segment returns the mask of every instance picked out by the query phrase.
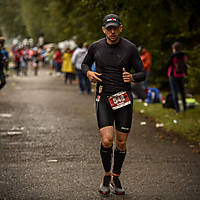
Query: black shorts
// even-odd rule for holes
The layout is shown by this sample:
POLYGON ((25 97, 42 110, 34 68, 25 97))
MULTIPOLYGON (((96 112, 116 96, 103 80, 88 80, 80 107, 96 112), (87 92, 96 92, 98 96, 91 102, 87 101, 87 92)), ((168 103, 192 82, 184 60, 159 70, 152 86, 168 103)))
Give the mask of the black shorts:
POLYGON ((132 96, 130 92, 127 92, 129 97, 131 101, 131 104, 125 106, 116 110, 112 110, 108 100, 108 97, 104 96, 100 96, 100 99, 97 95, 96 98, 96 112, 98 125, 99 129, 100 129, 107 126, 114 126, 114 122, 115 123, 115 127, 118 131, 128 133, 130 132, 132 120, 133 103, 133 99, 132 96))

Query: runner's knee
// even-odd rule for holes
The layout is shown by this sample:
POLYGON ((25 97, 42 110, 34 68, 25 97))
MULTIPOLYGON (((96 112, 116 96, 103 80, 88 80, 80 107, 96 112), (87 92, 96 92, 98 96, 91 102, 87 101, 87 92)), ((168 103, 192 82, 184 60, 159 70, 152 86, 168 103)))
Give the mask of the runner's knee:
POLYGON ((113 140, 110 138, 102 138, 102 145, 106 148, 110 148, 113 144, 113 140))
POLYGON ((117 140, 116 143, 117 148, 121 151, 125 151, 126 149, 126 141, 121 140, 117 140))

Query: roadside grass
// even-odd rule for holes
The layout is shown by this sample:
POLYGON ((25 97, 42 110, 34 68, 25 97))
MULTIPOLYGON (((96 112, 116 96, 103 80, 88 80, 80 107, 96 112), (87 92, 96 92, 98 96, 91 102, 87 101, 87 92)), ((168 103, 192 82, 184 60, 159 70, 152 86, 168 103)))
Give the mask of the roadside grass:
POLYGON ((163 108, 162 103, 146 104, 143 102, 134 101, 134 108, 136 112, 142 113, 146 116, 153 118, 156 122, 157 123, 162 123, 165 130, 174 132, 188 141, 198 143, 199 143, 200 146, 200 106, 198 106, 193 109, 188 109, 187 111, 183 112, 175 113, 174 109, 171 109, 163 108))

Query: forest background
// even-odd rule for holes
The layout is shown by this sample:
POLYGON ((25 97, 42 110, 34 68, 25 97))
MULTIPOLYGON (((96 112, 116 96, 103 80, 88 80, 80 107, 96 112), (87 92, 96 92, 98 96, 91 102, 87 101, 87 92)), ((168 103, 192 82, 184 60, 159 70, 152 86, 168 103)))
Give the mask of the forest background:
POLYGON ((12 38, 20 36, 22 38, 32 38, 36 41, 39 36, 44 36, 45 43, 54 43, 75 38, 77 43, 87 41, 89 44, 103 37, 101 29, 102 21, 103 17, 110 13, 115 13, 120 16, 123 26, 123 31, 122 36, 130 40, 138 46, 143 45, 151 52, 153 60, 149 81, 151 85, 165 91, 169 88, 166 65, 170 56, 172 43, 176 41, 180 41, 188 57, 188 76, 186 83, 187 92, 197 95, 200 91, 199 85, 200 81, 200 1, 196 0, 106 0, 0 0, 0 35, 3 34, 8 38, 12 38))

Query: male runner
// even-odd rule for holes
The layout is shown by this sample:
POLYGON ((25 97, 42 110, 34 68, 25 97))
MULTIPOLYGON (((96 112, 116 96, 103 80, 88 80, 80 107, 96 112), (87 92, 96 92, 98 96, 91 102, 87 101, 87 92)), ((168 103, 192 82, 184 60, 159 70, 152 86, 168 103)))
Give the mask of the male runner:
POLYGON ((103 181, 99 188, 99 192, 104 195, 110 194, 110 185, 114 191, 114 193, 120 195, 125 194, 125 192, 121 185, 119 178, 121 170, 126 154, 126 143, 128 135, 130 131, 132 118, 132 112, 133 100, 131 94, 131 82, 136 82, 143 81, 145 77, 144 72, 144 68, 136 47, 133 43, 119 36, 122 30, 122 26, 119 17, 114 14, 110 14, 104 17, 102 29, 106 37, 100 40, 95 42, 89 47, 88 52, 82 64, 82 72, 88 77, 91 82, 97 82, 96 99, 96 112, 99 129, 102 141, 101 142, 100 152, 103 166, 105 172, 103 181), (111 178, 111 170, 113 149, 114 129, 114 122, 116 131, 114 157, 114 163, 111 178), (96 63, 96 72, 91 71, 91 67, 94 62, 96 63), (129 73, 134 70, 134 74, 129 73))

